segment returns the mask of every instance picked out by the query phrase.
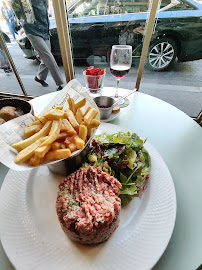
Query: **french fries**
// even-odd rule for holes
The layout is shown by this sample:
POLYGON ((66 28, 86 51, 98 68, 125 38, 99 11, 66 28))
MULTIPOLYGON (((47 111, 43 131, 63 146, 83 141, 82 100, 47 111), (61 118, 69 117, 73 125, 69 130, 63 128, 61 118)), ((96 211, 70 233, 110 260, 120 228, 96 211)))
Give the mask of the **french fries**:
POLYGON ((51 144, 50 144, 43 146, 44 145, 40 145, 35 151, 35 156, 39 158, 43 158, 48 151, 50 150, 51 146, 51 144))
POLYGON ((35 120, 32 124, 28 126, 28 127, 36 125, 38 125, 42 124, 39 120, 35 120))
POLYGON ((69 97, 67 100, 69 108, 65 109, 65 105, 57 106, 53 109, 47 111, 41 116, 35 116, 35 121, 30 125, 25 128, 24 133, 26 139, 12 145, 19 153, 17 155, 15 161, 16 164, 26 162, 31 166, 37 166, 49 162, 70 157, 73 152, 83 149, 86 143, 90 137, 93 129, 99 127, 100 121, 96 118, 98 111, 94 108, 88 107, 84 112, 84 107, 86 103, 86 99, 85 98, 75 104, 73 99, 69 97))
POLYGON ((71 152, 73 152, 77 150, 77 148, 74 142, 72 142, 68 145, 68 149, 69 148, 71 152))
POLYGON ((91 121, 95 118, 98 113, 98 112, 95 108, 91 108, 88 112, 84 117, 84 124, 89 125, 90 125, 91 121))
POLYGON ((78 123, 81 124, 82 120, 83 122, 84 116, 80 108, 78 108, 76 112, 75 117, 78 123))
POLYGON ((79 128, 79 136, 85 143, 87 139, 87 127, 84 125, 80 125, 79 128))
POLYGON ((42 126, 41 122, 40 124, 34 125, 29 126, 25 128, 24 133, 25 137, 27 138, 38 132, 39 132, 42 127, 42 126))
POLYGON ((49 120, 43 116, 44 117, 42 117, 38 120, 43 124, 44 124, 49 120))
POLYGON ((68 148, 66 149, 60 149, 52 151, 50 151, 46 154, 45 159, 48 161, 53 161, 55 160, 67 158, 71 156, 71 152, 68 148))
POLYGON ((51 129, 48 137, 42 144, 42 146, 45 146, 50 144, 56 140, 59 135, 61 127, 61 119, 57 120, 53 120, 52 123, 51 129))
POLYGON ((34 154, 29 160, 28 162, 30 166, 36 166, 43 162, 43 159, 39 157, 34 154))
POLYGON ((89 128, 96 128, 100 125, 100 121, 96 119, 93 119, 90 123, 89 128))
POLYGON ((61 132, 58 137, 57 139, 59 140, 60 139, 64 139, 68 136, 67 132, 61 132))
POLYGON ((56 141, 52 143, 51 146, 51 150, 54 150, 52 151, 60 149, 61 147, 60 143, 57 141, 56 141))
POLYGON ((66 109, 67 115, 68 115, 69 121, 73 127, 74 129, 78 129, 79 125, 73 113, 70 109, 66 109))
POLYGON ((67 100, 69 105, 69 109, 73 112, 74 116, 76 112, 75 104, 73 99, 69 97, 67 100))
POLYGON ((56 109, 62 110, 63 109, 63 105, 58 105, 60 106, 56 106, 55 110, 56 109))
POLYGON ((67 134, 71 136, 71 135, 75 135, 77 134, 75 130, 68 120, 66 119, 62 119, 62 124, 61 131, 63 131, 67 132, 67 134))
POLYGON ((42 137, 47 135, 49 133, 51 126, 51 121, 48 121, 39 132, 24 140, 18 143, 12 145, 12 147, 19 151, 20 151, 32 144, 36 141, 42 137))
POLYGON ((77 108, 82 108, 84 105, 85 107, 86 101, 85 97, 84 99, 83 99, 77 103, 75 105, 75 110, 79 109, 77 108))
POLYGON ((35 150, 36 150, 38 146, 39 147, 41 143, 41 139, 39 139, 21 151, 19 153, 16 158, 15 163, 22 163, 28 160, 33 155, 35 150))
POLYGON ((53 109, 51 110, 47 110, 49 111, 45 112, 44 117, 50 120, 56 120, 60 119, 64 117, 65 111, 58 109, 53 109))
POLYGON ((79 149, 83 149, 85 144, 84 140, 82 140, 77 134, 75 137, 74 135, 73 141, 75 144, 78 150, 79 149))

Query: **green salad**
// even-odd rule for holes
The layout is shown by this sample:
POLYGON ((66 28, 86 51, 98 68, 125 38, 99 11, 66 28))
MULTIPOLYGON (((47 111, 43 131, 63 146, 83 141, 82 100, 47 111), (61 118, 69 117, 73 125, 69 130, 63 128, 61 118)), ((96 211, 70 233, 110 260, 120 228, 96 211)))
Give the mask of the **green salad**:
POLYGON ((84 162, 83 167, 93 166, 102 168, 101 169, 105 172, 117 178, 121 182, 122 186, 119 197, 121 198, 122 205, 127 205, 131 201, 134 196, 140 195, 142 191, 146 188, 146 182, 149 178, 150 171, 151 165, 150 158, 149 154, 143 145, 144 145, 145 141, 141 140, 137 134, 128 132, 120 132, 110 135, 104 133, 99 136, 94 137, 90 145, 90 149, 85 164, 84 162))

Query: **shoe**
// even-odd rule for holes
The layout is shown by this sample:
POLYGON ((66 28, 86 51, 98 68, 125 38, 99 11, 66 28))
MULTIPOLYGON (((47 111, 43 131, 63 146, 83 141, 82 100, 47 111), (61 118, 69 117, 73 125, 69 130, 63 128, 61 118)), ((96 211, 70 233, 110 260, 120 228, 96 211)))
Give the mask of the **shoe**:
POLYGON ((44 87, 47 87, 49 85, 43 80, 41 80, 37 78, 37 77, 36 75, 34 80, 37 82, 42 83, 40 84, 44 87))
POLYGON ((3 69, 5 73, 11 73, 12 71, 13 70, 9 67, 4 67, 3 69))
POLYGON ((63 89, 62 85, 61 87, 60 85, 57 89, 57 91, 59 91, 63 89))

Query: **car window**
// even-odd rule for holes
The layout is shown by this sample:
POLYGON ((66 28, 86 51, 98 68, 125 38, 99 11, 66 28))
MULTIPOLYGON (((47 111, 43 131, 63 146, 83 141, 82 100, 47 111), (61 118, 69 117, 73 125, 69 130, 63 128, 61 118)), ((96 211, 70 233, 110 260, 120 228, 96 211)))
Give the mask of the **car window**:
POLYGON ((77 17, 88 16, 103 15, 108 12, 106 11, 107 7, 107 0, 95 0, 91 1, 87 0, 85 1, 80 1, 69 10, 69 17, 77 17))
POLYGON ((125 1, 121 0, 95 0, 91 1, 85 0, 87 1, 80 1, 69 10, 69 17, 92 16, 100 15, 117 14, 133 13, 140 12, 147 12, 148 10, 148 1, 144 0, 139 0, 141 1, 136 2, 133 0, 129 1, 129 0, 125 1))
POLYGON ((163 10, 161 11, 167 10, 171 11, 178 10, 192 10, 196 9, 196 7, 186 1, 175 0, 169 1, 171 0, 162 0, 160 8, 163 10))
POLYGON ((121 14, 130 13, 143 12, 147 12, 148 10, 148 1, 143 0, 137 1, 139 2, 134 1, 130 1, 116 0, 110 0, 112 1, 108 1, 109 10, 110 14, 121 14))
POLYGON ((174 6, 169 10, 193 10, 198 9, 196 7, 189 3, 185 1, 183 2, 181 1, 179 5, 175 6, 174 6))

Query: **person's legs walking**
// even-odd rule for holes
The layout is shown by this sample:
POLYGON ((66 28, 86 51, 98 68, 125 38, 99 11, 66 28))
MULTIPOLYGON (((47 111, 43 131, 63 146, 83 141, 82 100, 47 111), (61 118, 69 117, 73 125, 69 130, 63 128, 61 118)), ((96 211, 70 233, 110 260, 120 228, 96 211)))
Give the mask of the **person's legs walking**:
POLYGON ((14 22, 11 23, 12 34, 14 38, 14 40, 16 40, 15 31, 16 33, 15 28, 14 22))
POLYGON ((8 25, 10 33, 13 35, 14 41, 16 39, 15 34, 15 32, 14 23, 7 22, 9 23, 7 23, 8 25))
MULTIPOLYGON (((48 67, 51 74, 53 78, 54 79, 57 86, 61 86, 64 83, 58 66, 55 59, 52 54, 52 52, 49 56, 49 57, 46 58, 47 62, 45 63, 47 67, 48 67)), ((50 53, 51 51, 51 47, 50 38, 49 40, 45 40, 46 43, 48 48, 49 48, 50 53)))
POLYGON ((39 60, 41 60, 38 70, 37 77, 39 80, 43 80, 45 81, 47 77, 49 71, 42 59, 39 60))
POLYGON ((49 69, 48 71, 48 69, 44 63, 42 59, 39 60, 41 60, 38 70, 37 76, 35 76, 35 81, 36 81, 42 84, 43 87, 47 87, 48 85, 45 81, 47 77, 49 69))
POLYGON ((50 40, 45 40, 42 38, 38 36, 30 35, 32 34, 26 34, 35 50, 37 50, 42 61, 39 67, 37 78, 40 80, 44 80, 47 78, 48 70, 49 70, 57 86, 61 86, 63 84, 63 80, 58 66, 51 52, 50 47, 50 40))

